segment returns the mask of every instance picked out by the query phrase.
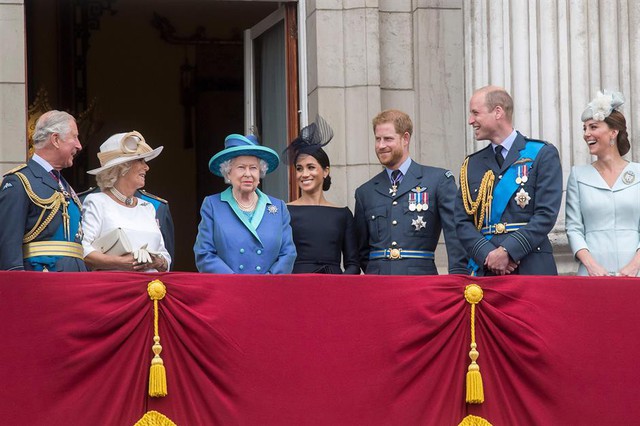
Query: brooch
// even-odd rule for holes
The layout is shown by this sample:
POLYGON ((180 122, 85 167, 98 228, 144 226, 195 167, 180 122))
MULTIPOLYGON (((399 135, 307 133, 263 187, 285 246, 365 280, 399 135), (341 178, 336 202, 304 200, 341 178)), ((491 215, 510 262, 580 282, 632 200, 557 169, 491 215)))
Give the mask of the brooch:
POLYGON ((623 184, 624 182, 627 186, 635 181, 635 175, 633 171, 626 171, 623 176, 622 178, 623 184))
POLYGON ((412 226, 414 226, 416 231, 426 227, 426 222, 424 222, 423 217, 424 216, 417 216, 417 218, 412 220, 412 226))
POLYGON ((278 210, 277 206, 273 205, 269 205, 267 209, 270 214, 277 214, 278 210))
POLYGON ((528 193, 523 189, 525 188, 521 188, 514 198, 519 207, 524 208, 528 205, 531 198, 528 193))

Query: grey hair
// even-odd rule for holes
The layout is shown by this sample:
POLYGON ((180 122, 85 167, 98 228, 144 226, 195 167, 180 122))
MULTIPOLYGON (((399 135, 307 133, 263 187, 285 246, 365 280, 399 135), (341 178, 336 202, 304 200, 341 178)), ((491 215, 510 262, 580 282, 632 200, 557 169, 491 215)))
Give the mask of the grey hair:
MULTIPOLYGON (((225 183, 230 183, 229 175, 232 166, 232 162, 236 157, 225 161, 220 164, 220 173, 224 179, 225 183)), ((267 173, 269 166, 265 160, 259 158, 260 176, 261 179, 265 177, 267 173)))
POLYGON ((43 148, 51 135, 57 133, 63 136, 67 136, 70 131, 70 123, 71 121, 75 122, 75 118, 67 112, 55 110, 51 110, 41 115, 37 120, 32 138, 34 143, 34 148, 38 149, 43 148))
POLYGON ((96 176, 96 180, 99 187, 103 191, 107 189, 113 188, 115 184, 120 177, 125 175, 130 169, 132 167, 133 161, 129 161, 124 163, 118 164, 100 172, 96 176))

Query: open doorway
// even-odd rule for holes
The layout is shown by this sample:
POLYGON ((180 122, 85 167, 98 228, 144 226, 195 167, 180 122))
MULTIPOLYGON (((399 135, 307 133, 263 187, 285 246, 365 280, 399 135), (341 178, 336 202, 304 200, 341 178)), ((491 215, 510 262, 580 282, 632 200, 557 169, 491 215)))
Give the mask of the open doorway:
MULTIPOLYGON (((27 23, 27 72, 29 104, 33 103, 38 93, 45 94, 51 108, 65 110, 82 117, 81 134, 84 150, 73 169, 66 171, 66 177, 78 191, 96 185, 86 171, 97 166, 96 154, 101 143, 114 133, 138 130, 152 147, 164 145, 164 152, 150 163, 146 189, 169 201, 176 229, 176 255, 175 270, 195 271, 192 250, 199 220, 199 207, 204 196, 222 191, 225 183, 208 172, 208 159, 223 147, 224 137, 230 133, 245 133, 246 77, 244 31, 253 27, 282 7, 279 2, 257 1, 168 0, 25 0, 27 23)), ((298 86, 289 80, 287 71, 278 83, 290 91, 298 86)), ((295 17, 295 3, 288 3, 288 17, 295 17)), ((285 69, 297 66, 287 55, 285 69)), ((287 199, 287 187, 283 193, 272 194, 287 199)), ((290 31, 282 31, 282 36, 291 35, 290 31)), ((287 26, 295 28, 295 23, 288 22, 287 26)))

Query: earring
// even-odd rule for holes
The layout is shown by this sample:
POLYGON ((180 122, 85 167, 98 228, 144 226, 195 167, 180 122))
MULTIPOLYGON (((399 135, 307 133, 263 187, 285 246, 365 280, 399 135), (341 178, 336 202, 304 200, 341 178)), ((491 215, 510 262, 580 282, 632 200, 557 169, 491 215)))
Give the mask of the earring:
POLYGON ((615 142, 615 139, 610 139, 610 146, 614 146, 615 142))

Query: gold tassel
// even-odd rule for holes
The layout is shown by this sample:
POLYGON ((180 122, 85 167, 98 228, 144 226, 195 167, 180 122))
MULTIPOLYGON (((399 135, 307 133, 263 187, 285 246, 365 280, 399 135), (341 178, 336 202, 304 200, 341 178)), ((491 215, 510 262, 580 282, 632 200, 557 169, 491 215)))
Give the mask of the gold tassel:
POLYGON ((154 356, 151 362, 149 381, 149 396, 154 397, 163 397, 167 395, 167 389, 166 372, 164 364, 160 354, 162 350, 158 328, 158 322, 159 318, 158 305, 159 300, 163 299, 166 294, 166 287, 161 281, 156 279, 148 284, 148 293, 154 304, 154 342, 152 349, 154 356))
POLYGON ((170 419, 161 413, 153 410, 145 413, 145 415, 133 426, 176 426, 176 424, 170 419))
POLYGON ((471 284, 466 286, 464 295, 467 302, 471 304, 471 349, 469 353, 471 360, 466 377, 466 402, 473 404, 480 404, 484 402, 484 395, 482 379, 479 366, 476 361, 479 355, 475 338, 475 306, 483 299, 483 292, 480 286, 476 284, 471 284))
POLYGON ((458 426, 492 426, 490 422, 485 419, 481 417, 470 415, 468 415, 460 422, 458 426))

